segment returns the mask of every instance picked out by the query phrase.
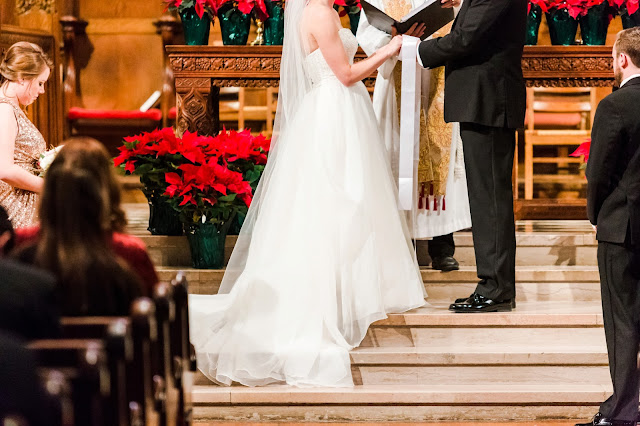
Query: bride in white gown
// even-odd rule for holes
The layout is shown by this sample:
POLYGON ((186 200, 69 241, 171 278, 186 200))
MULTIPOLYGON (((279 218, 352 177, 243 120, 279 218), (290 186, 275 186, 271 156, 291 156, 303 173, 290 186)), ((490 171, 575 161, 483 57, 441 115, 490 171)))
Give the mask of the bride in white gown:
POLYGON ((366 60, 352 64, 358 45, 350 30, 341 28, 337 13, 332 8, 333 0, 288 0, 287 5, 279 98, 274 141, 267 166, 230 260, 218 295, 190 295, 191 338, 196 350, 199 369, 212 380, 229 386, 233 381, 252 386, 282 383, 298 386, 352 386, 349 350, 359 345, 372 322, 385 318, 387 314, 406 311, 424 305, 424 287, 403 216, 398 210, 396 190, 368 92, 361 81, 400 49, 401 37, 397 38, 366 60))

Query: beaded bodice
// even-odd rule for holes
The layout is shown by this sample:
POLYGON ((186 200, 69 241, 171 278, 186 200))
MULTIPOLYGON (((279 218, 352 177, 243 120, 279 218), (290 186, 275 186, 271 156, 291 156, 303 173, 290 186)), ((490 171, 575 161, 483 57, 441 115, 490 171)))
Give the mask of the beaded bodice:
MULTIPOLYGON (((314 87, 318 85, 323 81, 329 79, 336 79, 335 75, 327 63, 320 50, 321 49, 316 49, 305 58, 305 66, 309 77, 314 87)), ((356 38, 348 28, 343 28, 339 30, 339 35, 350 62, 352 64, 356 52, 358 47, 358 43, 356 38)))

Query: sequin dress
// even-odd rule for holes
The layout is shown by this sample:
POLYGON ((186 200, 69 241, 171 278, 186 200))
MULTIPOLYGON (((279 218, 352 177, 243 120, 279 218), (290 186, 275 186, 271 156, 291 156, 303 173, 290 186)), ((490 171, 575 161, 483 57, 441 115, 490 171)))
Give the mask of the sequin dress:
MULTIPOLYGON (((32 173, 37 175, 40 171, 38 163, 40 156, 46 149, 46 143, 42 135, 21 109, 8 99, 0 97, 0 103, 7 103, 13 107, 18 127, 14 150, 14 163, 32 173)), ((0 180, 0 204, 7 210, 9 218, 15 228, 30 226, 37 222, 37 215, 36 208, 38 195, 31 191, 16 188, 0 180)))

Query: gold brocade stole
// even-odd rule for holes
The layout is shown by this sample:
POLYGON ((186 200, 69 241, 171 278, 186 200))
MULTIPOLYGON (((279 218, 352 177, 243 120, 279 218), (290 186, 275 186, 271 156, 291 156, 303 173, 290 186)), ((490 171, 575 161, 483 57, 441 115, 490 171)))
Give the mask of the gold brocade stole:
MULTIPOLYGON (((422 200, 425 195, 445 195, 449 167, 452 124, 444 122, 444 66, 431 71, 429 94, 429 105, 426 115, 423 107, 420 111, 420 144, 418 168, 418 189, 422 200)), ((400 18, 410 11, 410 5, 403 0, 385 0, 385 12, 395 19, 400 19, 388 11, 389 4, 394 11, 398 11, 400 18), (409 9, 401 9, 395 5, 396 1, 405 5, 409 9)), ((401 88, 401 62, 398 62, 393 70, 394 86, 397 100, 398 116, 400 120, 401 88)), ((434 36, 441 36, 450 32, 451 23, 434 34, 434 36)))

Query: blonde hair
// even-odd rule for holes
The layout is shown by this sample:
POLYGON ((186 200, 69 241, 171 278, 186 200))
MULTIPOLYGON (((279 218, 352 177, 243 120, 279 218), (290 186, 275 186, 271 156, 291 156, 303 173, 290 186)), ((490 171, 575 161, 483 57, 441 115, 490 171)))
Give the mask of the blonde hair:
POLYGON ((7 81, 32 80, 42 73, 46 68, 53 69, 53 63, 41 47, 35 44, 27 42, 17 42, 10 47, 6 52, 0 64, 0 85, 7 81))
POLYGON ((616 53, 618 57, 621 53, 625 53, 636 67, 640 67, 640 27, 633 27, 619 32, 616 39, 614 46, 616 53))

